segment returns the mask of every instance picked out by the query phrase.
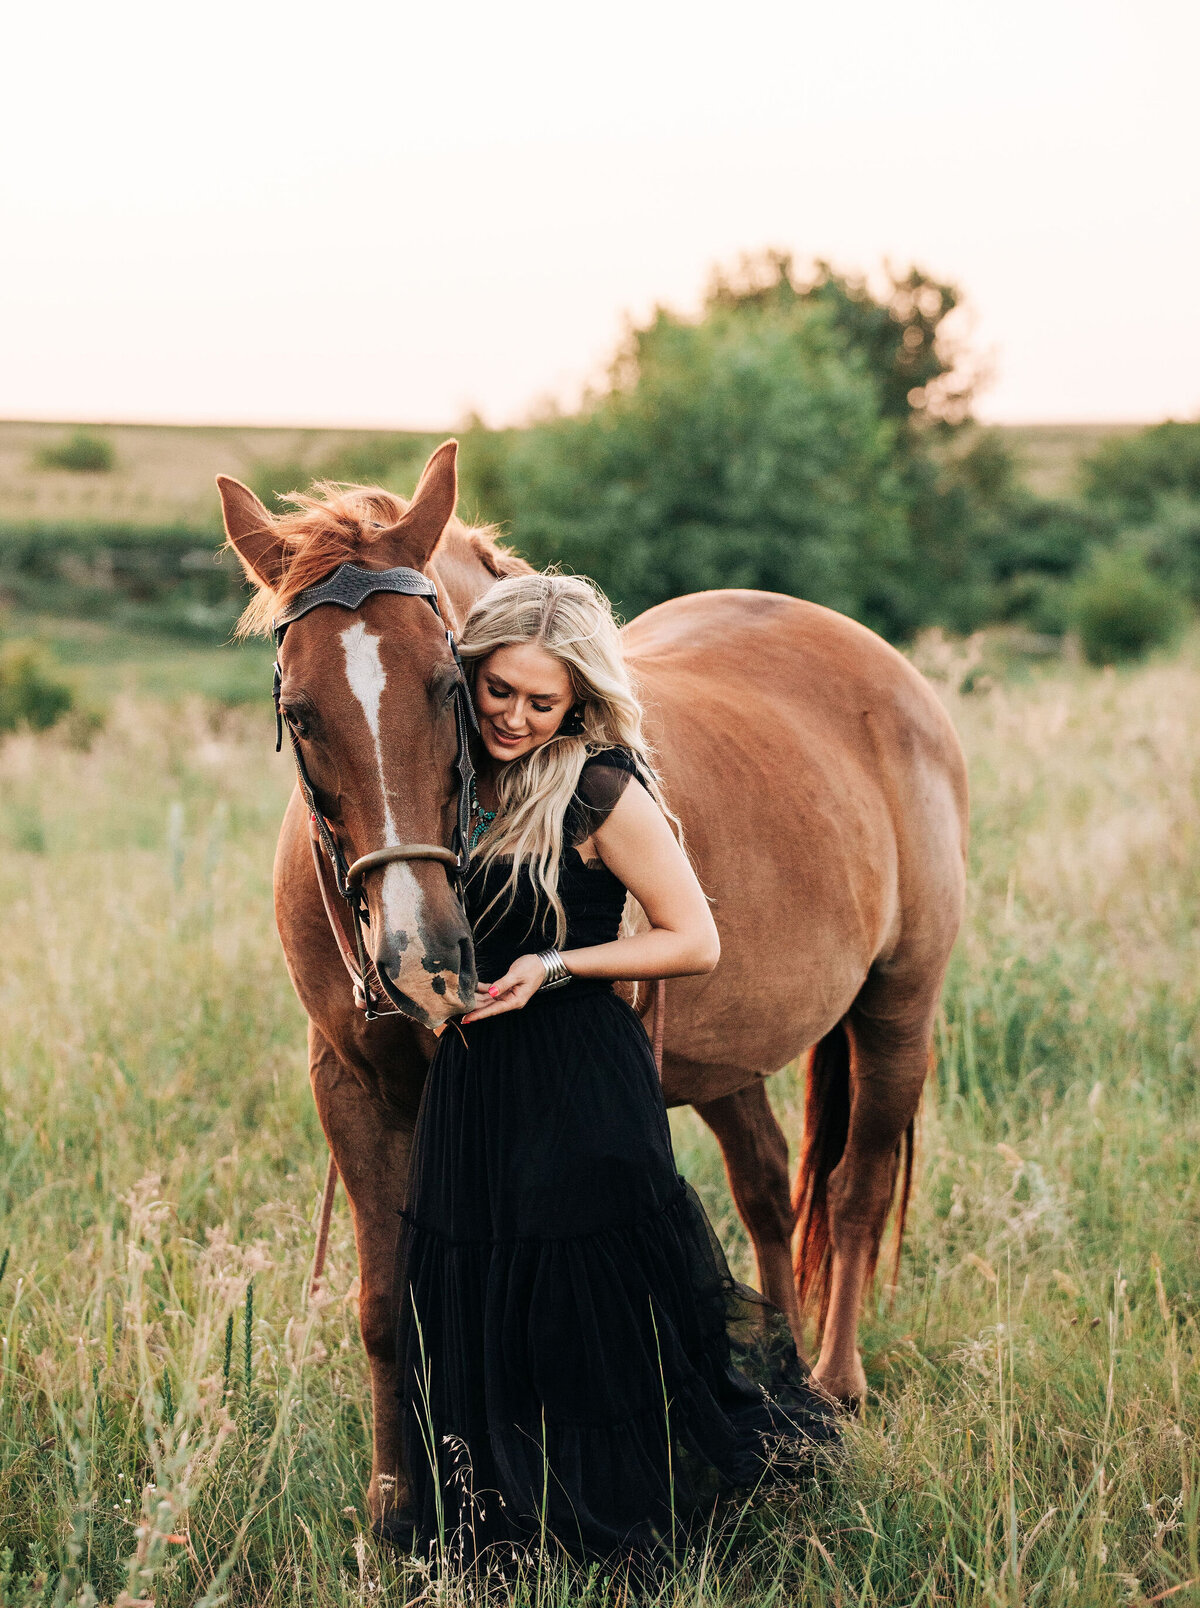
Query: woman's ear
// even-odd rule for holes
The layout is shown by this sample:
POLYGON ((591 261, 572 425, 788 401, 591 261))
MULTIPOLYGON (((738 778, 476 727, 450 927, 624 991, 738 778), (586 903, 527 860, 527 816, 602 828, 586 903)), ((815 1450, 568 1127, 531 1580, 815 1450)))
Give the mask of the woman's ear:
POLYGON ((584 719, 585 703, 581 700, 573 704, 564 717, 558 729, 558 735, 568 736, 581 735, 584 729, 584 719))

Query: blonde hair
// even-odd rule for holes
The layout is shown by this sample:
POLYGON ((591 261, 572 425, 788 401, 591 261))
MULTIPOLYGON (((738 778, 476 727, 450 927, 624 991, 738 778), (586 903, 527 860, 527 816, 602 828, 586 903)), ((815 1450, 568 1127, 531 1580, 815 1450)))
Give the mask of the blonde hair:
POLYGON ((509 576, 497 582, 472 606, 459 637, 459 652, 471 676, 480 662, 497 649, 516 644, 535 644, 565 665, 575 701, 582 706, 582 731, 558 733, 528 754, 503 766, 497 780, 497 819, 479 843, 476 862, 481 866, 501 857, 512 856, 512 872, 484 913, 507 891, 506 909, 514 899, 521 870, 525 866, 537 893, 544 895, 556 920, 556 945, 566 940, 566 916, 557 888, 564 844, 564 818, 589 754, 619 745, 636 757, 644 782, 682 843, 681 825, 667 805, 643 729, 642 710, 623 655, 617 624, 604 593, 587 578, 550 572, 509 576))

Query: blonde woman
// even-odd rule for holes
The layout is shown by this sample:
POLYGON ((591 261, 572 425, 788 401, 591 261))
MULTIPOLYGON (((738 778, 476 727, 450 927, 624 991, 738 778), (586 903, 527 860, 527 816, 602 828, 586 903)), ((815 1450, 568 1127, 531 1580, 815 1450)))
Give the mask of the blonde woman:
POLYGON ((472 864, 466 891, 481 984, 473 1008, 441 1035, 422 1097, 401 1243, 398 1344, 413 1522, 419 1540, 475 1556, 486 1545, 552 1538, 583 1558, 663 1557, 692 1513, 775 1468, 789 1469, 834 1433, 832 1412, 807 1382, 780 1313, 731 1279, 699 1203, 676 1170, 660 1086, 645 1029, 611 983, 706 973, 719 961, 719 935, 657 778, 609 604, 585 579, 534 574, 502 579, 471 610, 458 645, 473 687, 481 735, 471 826, 472 864), (730 1321, 756 1318, 757 1349, 731 1353, 730 1321), (620 936, 627 891, 642 905, 649 929, 620 936))

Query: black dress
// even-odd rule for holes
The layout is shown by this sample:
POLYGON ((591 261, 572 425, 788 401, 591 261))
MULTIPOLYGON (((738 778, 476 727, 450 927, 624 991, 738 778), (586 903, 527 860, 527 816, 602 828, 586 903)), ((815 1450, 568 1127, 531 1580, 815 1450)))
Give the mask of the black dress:
MULTIPOLYGON (((634 1011, 603 980, 579 979, 534 996, 526 1008, 444 1031, 430 1067, 416 1127, 408 1208, 402 1214, 398 1293, 402 1415, 417 1537, 469 1559, 493 1543, 529 1543, 553 1537, 576 1558, 660 1557, 715 1497, 811 1461, 814 1446, 835 1439, 834 1413, 810 1387, 781 1313, 731 1276, 699 1201, 677 1171, 660 1084, 646 1032, 634 1011)), ((512 866, 506 861, 468 879, 467 895, 480 978, 496 979, 516 957, 553 943, 553 923, 524 874, 513 907, 482 914, 512 866)), ((585 865, 573 847, 563 851, 559 888, 569 925, 564 950, 609 942, 617 937, 627 890, 600 861, 585 865)), ((627 750, 610 748, 588 759, 564 824, 564 843, 578 844, 604 819, 637 767, 627 750)))

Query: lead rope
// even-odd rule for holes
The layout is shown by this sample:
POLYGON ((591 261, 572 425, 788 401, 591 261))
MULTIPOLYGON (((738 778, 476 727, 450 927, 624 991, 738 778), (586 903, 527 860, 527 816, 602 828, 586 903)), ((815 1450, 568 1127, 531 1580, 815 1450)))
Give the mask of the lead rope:
POLYGON ((331 1150, 322 1199, 315 1250, 309 1284, 309 1299, 315 1297, 318 1292, 326 1258, 333 1207, 339 1175, 337 1164, 331 1150))

